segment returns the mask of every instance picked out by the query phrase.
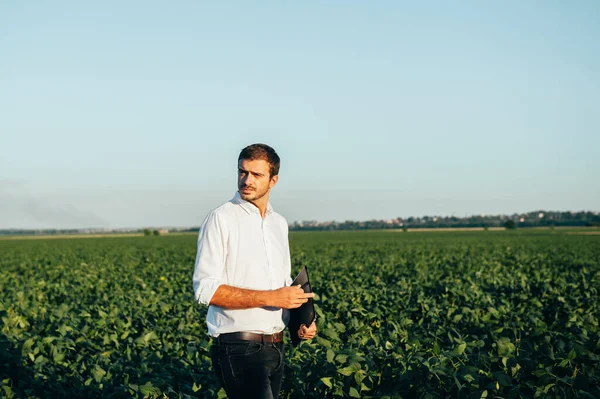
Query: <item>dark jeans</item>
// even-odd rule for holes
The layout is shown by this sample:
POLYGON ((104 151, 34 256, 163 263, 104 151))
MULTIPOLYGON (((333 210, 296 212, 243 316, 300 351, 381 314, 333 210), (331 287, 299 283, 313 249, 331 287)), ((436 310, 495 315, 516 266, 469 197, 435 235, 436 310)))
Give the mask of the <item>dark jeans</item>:
POLYGON ((283 376, 284 364, 284 343, 264 343, 238 340, 225 343, 215 339, 211 352, 212 363, 216 374, 230 399, 244 398, 271 399, 278 399, 283 376))

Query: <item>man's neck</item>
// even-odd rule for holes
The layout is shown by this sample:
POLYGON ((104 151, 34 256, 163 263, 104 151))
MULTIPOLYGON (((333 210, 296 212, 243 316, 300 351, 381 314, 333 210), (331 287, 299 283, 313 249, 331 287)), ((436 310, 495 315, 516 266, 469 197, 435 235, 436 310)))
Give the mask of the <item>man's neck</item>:
POLYGON ((262 197, 254 201, 248 201, 258 208, 261 216, 264 220, 268 206, 269 192, 262 197))

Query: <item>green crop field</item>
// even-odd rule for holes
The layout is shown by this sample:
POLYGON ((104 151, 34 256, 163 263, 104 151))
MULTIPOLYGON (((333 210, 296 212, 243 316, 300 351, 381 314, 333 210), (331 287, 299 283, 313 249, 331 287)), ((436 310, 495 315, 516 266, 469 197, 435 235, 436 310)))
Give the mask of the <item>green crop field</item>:
MULTIPOLYGON (((433 233, 369 232, 291 233, 293 274, 303 265, 309 266, 314 290, 318 293, 319 337, 293 350, 289 347, 282 398, 367 397, 504 397, 600 397, 600 235, 572 235, 559 231, 509 231, 433 233)), ((179 236, 0 241, 0 396, 23 398, 222 397, 210 367, 204 308, 194 302, 191 279, 196 249, 196 236, 179 236)))

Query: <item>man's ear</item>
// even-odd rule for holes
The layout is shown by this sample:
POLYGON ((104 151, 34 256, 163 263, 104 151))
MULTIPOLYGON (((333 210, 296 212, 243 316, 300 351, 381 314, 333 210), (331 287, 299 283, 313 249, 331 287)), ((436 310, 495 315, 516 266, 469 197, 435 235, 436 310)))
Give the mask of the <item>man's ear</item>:
POLYGON ((278 175, 274 175, 276 176, 272 176, 269 184, 269 188, 271 188, 275 186, 278 180, 278 175))

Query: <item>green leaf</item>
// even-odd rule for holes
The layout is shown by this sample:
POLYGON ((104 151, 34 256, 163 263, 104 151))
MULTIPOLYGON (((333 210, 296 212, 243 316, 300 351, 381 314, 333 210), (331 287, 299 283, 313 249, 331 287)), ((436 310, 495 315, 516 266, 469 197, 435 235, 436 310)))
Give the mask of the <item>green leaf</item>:
POLYGON ((321 309, 320 306, 315 303, 314 306, 315 310, 320 320, 325 319, 325 315, 321 309))
POLYGON ((55 363, 59 363, 63 361, 65 356, 63 353, 57 353, 53 356, 53 360, 55 363))
POLYGON ((148 396, 150 396, 159 395, 161 392, 159 388, 153 386, 153 384, 149 381, 140 387, 140 391, 143 395, 148 396))
POLYGON ((339 368, 337 371, 341 374, 347 376, 349 376, 356 372, 360 371, 361 367, 359 363, 355 362, 353 362, 348 366, 343 368, 339 368))
POLYGON ((467 344, 465 343, 460 343, 455 349, 455 353, 459 355, 462 355, 464 352, 466 348, 467 344))
POLYGON ((334 362, 335 353, 334 352, 332 349, 329 349, 328 348, 326 358, 327 356, 327 362, 332 363, 334 362))
POLYGON ((331 342, 323 338, 322 338, 318 335, 314 338, 316 338, 318 344, 322 346, 324 346, 328 348, 331 348, 331 342))
POLYGON ((515 345, 511 343, 509 339, 505 337, 503 337, 496 342, 497 346, 497 350, 498 356, 503 357, 507 357, 513 353, 515 349, 515 345))
POLYGON ((499 372, 495 372, 492 374, 496 381, 502 386, 512 386, 512 378, 502 372, 498 371, 499 372))
POLYGON ((546 385, 544 388, 544 393, 548 393, 549 390, 557 384, 554 383, 553 383, 546 385))
POLYGON ((339 340, 339 336, 337 332, 335 330, 328 328, 321 330, 321 333, 327 337, 332 339, 335 340, 339 340))
POLYGON ((44 363, 48 360, 42 355, 40 356, 39 356, 35 358, 35 363, 37 364, 44 363))
POLYGON ((360 394, 359 393, 354 387, 350 387, 349 392, 349 396, 355 398, 360 398, 360 394))
POLYGON ((459 382, 457 377, 455 376, 454 375, 454 380, 457 387, 459 391, 463 388, 462 384, 459 383, 461 382, 459 382))
POLYGON ((537 377, 541 377, 547 375, 548 375, 548 371, 547 371, 544 369, 539 369, 534 371, 533 370, 532 375, 533 375, 537 377))
POLYGON ((1 386, 4 391, 6 399, 10 399, 14 398, 14 394, 10 386, 6 385, 2 384, 1 386))
POLYGON ((324 377, 320 379, 329 389, 332 389, 333 386, 331 381, 331 377, 324 377))
POLYGON ((348 356, 344 354, 338 354, 335 359, 335 361, 341 364, 345 363, 347 360, 348 356))
POLYGON ((100 367, 101 366, 96 365, 93 370, 92 375, 96 382, 100 382, 105 375, 106 375, 106 371, 100 367))
POLYGON ((440 348, 437 342, 438 341, 434 342, 434 343, 432 347, 432 351, 435 355, 439 355, 440 353, 440 348))
POLYGON ((129 389, 130 393, 134 393, 139 391, 139 386, 136 384, 128 384, 127 386, 129 389))

